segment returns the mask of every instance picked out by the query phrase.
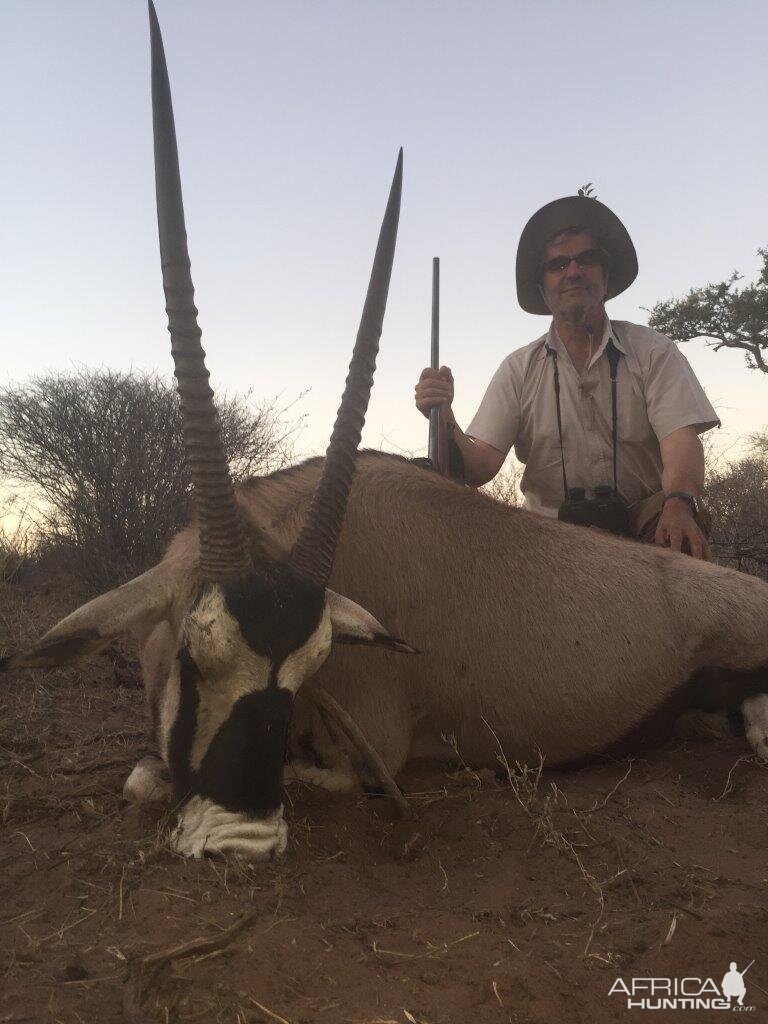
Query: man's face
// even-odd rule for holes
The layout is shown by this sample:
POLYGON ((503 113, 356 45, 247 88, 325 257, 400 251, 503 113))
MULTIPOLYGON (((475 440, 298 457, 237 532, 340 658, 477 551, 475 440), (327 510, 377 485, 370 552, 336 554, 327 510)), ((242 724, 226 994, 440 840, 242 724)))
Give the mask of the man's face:
MULTIPOLYGON (((541 279, 542 292, 545 302, 555 317, 577 325, 589 323, 602 308, 606 293, 607 277, 605 267, 599 263, 589 266, 583 266, 572 260, 565 269, 559 270, 543 269, 541 279)), ((543 257, 544 263, 559 257, 572 257, 599 248, 598 243, 588 231, 561 236, 548 244, 543 257)))

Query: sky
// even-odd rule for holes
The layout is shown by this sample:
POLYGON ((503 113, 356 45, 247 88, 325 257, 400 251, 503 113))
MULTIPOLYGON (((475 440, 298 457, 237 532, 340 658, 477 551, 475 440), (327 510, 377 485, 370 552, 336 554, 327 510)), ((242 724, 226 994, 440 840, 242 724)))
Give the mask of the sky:
MULTIPOLYGON (((193 277, 212 383, 218 392, 252 391, 256 400, 272 399, 304 415, 299 454, 324 451, 341 394, 398 147, 405 147, 404 190, 397 252, 364 446, 416 454, 426 448, 426 422, 412 406, 413 385, 429 358, 431 260, 442 258, 441 354, 456 376, 456 418, 466 426, 501 358, 544 333, 548 320, 521 312, 514 291, 514 263, 520 231, 536 208, 587 183, 625 222, 638 250, 640 274, 630 289, 607 306, 610 316, 643 324, 653 303, 740 271, 751 281, 759 268, 758 247, 768 245, 768 139, 763 116, 768 86, 768 5, 762 0, 519 2, 431 0, 273 0, 157 0, 173 94, 193 277)), ((148 20, 143 0, 5 0, 0 38, 0 193, 1 385, 82 366, 172 372, 158 256, 152 157, 148 20)), ((694 341, 681 346, 725 423, 717 444, 737 450, 749 432, 768 427, 768 379, 746 368, 743 356, 694 341)))

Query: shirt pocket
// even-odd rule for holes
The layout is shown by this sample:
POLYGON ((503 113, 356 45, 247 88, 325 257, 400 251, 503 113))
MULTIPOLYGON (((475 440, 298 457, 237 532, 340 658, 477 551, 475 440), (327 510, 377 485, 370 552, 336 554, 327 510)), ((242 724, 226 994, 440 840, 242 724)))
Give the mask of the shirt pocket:
POLYGON ((655 437, 649 419, 646 401, 640 385, 634 375, 627 372, 624 385, 617 388, 617 404, 618 442, 628 444, 644 444, 655 437))

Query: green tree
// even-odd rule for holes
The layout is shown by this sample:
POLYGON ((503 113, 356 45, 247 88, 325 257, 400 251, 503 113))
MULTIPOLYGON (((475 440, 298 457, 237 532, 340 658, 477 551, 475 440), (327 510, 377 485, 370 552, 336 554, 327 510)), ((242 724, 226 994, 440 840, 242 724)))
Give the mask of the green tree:
POLYGON ((656 304, 650 312, 649 326, 680 342, 688 341, 696 338, 707 338, 716 351, 722 348, 741 349, 746 353, 747 367, 768 373, 768 249, 758 249, 763 261, 763 267, 756 282, 739 289, 736 284, 743 277, 735 271, 727 281, 692 289, 684 298, 666 300, 656 304))

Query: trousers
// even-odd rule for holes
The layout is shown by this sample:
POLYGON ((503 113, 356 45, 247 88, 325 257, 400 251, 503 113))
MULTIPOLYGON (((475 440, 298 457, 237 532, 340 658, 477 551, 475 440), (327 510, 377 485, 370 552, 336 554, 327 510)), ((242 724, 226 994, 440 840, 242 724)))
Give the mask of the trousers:
MULTIPOLYGON (((632 535, 642 543, 653 543, 658 523, 663 507, 664 493, 660 491, 648 497, 629 506, 630 526, 632 535)), ((694 518, 705 537, 709 539, 711 528, 711 518, 707 509, 699 503, 699 512, 694 518)), ((683 548, 684 553, 689 553, 686 541, 683 548)))

